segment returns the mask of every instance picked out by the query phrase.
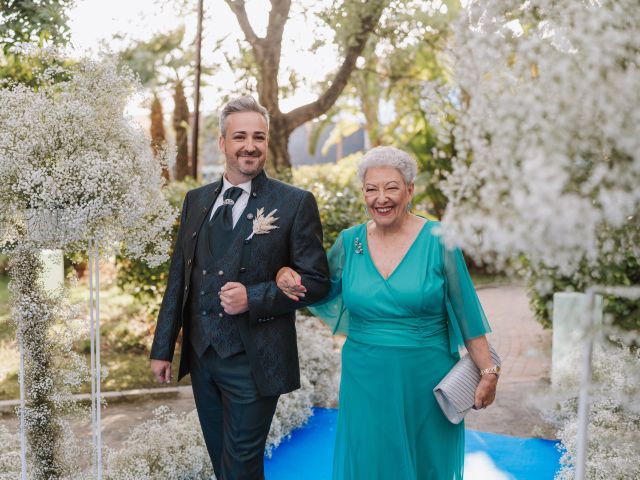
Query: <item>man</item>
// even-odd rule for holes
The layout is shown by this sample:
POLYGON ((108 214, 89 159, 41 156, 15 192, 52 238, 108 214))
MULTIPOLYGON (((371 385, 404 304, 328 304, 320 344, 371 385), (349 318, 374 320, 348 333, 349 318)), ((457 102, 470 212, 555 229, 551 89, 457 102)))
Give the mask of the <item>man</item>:
POLYGON ((269 113, 250 96, 230 101, 221 113, 219 146, 226 159, 226 172, 221 180, 189 192, 184 201, 180 226, 171 262, 168 283, 159 315, 151 353, 151 370, 158 381, 169 383, 171 379, 171 362, 179 330, 183 328, 183 344, 178 380, 190 372, 196 406, 208 451, 218 480, 258 480, 264 478, 263 454, 266 440, 279 395, 299 388, 299 370, 295 324, 295 309, 318 300, 329 291, 328 266, 322 246, 322 232, 316 202, 312 194, 267 177, 264 170, 268 146, 269 113), (277 288, 275 279, 278 268, 289 265, 301 274, 307 296, 297 303, 277 288))

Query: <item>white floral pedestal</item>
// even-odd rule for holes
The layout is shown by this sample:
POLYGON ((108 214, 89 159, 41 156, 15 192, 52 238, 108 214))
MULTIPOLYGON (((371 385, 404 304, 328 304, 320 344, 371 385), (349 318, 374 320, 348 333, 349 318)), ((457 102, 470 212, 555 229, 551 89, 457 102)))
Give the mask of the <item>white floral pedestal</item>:
MULTIPOLYGON (((579 325, 585 325, 591 314, 588 296, 584 293, 572 292, 560 292, 553 295, 553 325, 551 382, 554 387, 566 386, 567 382, 577 386, 580 382, 581 360, 583 345, 583 330, 579 325)), ((595 296, 595 307, 597 314, 597 323, 602 324, 602 297, 595 296)))
POLYGON ((42 259, 43 267, 42 281, 45 291, 50 292, 60 291, 64 284, 64 259, 62 250, 42 250, 40 254, 42 259))

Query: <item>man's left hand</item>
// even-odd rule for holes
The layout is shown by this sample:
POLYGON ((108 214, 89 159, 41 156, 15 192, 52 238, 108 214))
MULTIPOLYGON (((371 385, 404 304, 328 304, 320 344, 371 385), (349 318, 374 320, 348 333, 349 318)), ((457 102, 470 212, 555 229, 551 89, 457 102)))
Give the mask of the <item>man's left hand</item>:
POLYGON ((237 315, 248 311, 248 300, 246 288, 243 284, 236 282, 228 282, 221 288, 220 295, 221 305, 226 313, 230 315, 237 315))

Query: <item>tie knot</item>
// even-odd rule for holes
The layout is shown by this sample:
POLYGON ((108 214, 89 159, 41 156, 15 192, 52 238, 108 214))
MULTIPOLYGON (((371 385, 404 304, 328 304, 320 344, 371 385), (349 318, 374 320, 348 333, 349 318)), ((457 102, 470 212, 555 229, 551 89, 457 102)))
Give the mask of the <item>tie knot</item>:
POLYGON ((234 186, 226 190, 223 196, 224 199, 230 199, 234 201, 234 202, 238 200, 238 199, 242 194, 243 190, 239 187, 234 186))

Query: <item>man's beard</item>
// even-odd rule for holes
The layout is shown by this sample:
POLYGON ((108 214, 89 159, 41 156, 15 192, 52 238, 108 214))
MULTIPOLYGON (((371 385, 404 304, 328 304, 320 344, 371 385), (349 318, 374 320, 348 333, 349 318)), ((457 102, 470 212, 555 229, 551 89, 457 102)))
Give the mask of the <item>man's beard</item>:
POLYGON ((241 174, 249 176, 253 176, 259 172, 260 172, 263 167, 265 162, 261 158, 262 154, 261 152, 257 154, 253 154, 245 155, 241 156, 239 155, 235 157, 235 161, 238 170, 241 174), (252 164, 247 164, 242 161, 243 157, 248 157, 252 160, 252 164))

